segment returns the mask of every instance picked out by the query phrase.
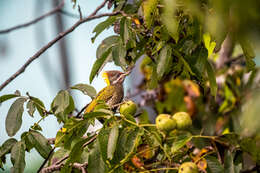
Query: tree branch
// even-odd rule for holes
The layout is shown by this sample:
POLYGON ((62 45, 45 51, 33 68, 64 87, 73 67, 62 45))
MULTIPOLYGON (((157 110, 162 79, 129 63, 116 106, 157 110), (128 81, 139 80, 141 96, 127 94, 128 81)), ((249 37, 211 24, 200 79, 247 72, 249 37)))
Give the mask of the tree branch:
POLYGON ((26 23, 15 26, 12 27, 7 29, 1 30, 0 29, 0 34, 3 34, 8 33, 12 31, 26 27, 36 23, 45 18, 58 12, 63 8, 64 4, 64 0, 62 0, 62 1, 57 7, 45 14, 33 20, 26 23))
MULTIPOLYGON (((56 171, 58 171, 65 165, 62 163, 58 164, 55 164, 50 166, 43 169, 42 169, 41 173, 48 173, 56 171)), ((86 170, 85 170, 88 164, 87 162, 83 163, 74 163, 73 162, 72 167, 79 169, 82 173, 86 173, 86 170)))
MULTIPOLYGON (((0 91, 4 88, 17 77, 22 73, 23 73, 28 66, 36 59, 48 49, 52 46, 58 41, 62 38, 67 35, 73 31, 79 26, 84 23, 95 19, 104 17, 109 16, 113 16, 119 14, 120 12, 105 13, 97 15, 96 14, 101 7, 100 5, 91 15, 87 17, 77 21, 76 23, 67 30, 58 34, 55 38, 46 45, 43 47, 30 58, 28 59, 24 65, 3 83, 0 86, 0 91)), ((104 4, 105 0, 102 4, 104 4)))
POLYGON ((55 146, 50 152, 47 157, 41 165, 37 172, 38 173, 40 172, 49 159, 53 153, 55 149, 55 146))

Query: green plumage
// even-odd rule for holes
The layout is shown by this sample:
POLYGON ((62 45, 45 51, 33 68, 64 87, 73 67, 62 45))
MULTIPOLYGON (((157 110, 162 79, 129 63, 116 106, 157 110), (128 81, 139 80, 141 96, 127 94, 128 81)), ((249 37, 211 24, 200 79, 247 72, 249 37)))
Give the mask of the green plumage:
POLYGON ((97 94, 96 98, 92 100, 92 101, 87 107, 85 113, 87 113, 93 111, 99 100, 106 102, 106 104, 110 106, 110 107, 121 102, 123 98, 124 94, 123 87, 122 83, 117 83, 119 84, 110 85, 104 88, 97 94))

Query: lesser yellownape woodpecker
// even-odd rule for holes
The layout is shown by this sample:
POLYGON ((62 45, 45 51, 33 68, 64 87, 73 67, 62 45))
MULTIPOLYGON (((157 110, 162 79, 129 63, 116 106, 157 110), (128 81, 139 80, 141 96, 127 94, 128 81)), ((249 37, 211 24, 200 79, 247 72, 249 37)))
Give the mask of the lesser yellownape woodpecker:
POLYGON ((107 105, 111 107, 121 102, 124 96, 123 83, 126 76, 126 75, 130 74, 128 72, 124 73, 123 73, 119 71, 114 70, 110 71, 105 71, 102 75, 102 76, 107 84, 107 86, 100 91, 97 95, 86 108, 85 113, 92 112, 97 104, 99 100, 105 101, 107 105))

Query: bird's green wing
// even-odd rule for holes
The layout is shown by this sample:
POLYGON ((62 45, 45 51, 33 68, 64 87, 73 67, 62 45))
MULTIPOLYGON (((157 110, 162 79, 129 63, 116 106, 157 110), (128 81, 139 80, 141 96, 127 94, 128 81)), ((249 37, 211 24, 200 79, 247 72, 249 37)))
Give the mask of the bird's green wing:
POLYGON ((107 102, 113 95, 116 91, 116 87, 112 85, 110 85, 104 88, 97 94, 96 98, 92 100, 92 101, 87 107, 85 111, 85 113, 91 112, 95 107, 97 104, 99 100, 101 100, 105 102, 107 102))

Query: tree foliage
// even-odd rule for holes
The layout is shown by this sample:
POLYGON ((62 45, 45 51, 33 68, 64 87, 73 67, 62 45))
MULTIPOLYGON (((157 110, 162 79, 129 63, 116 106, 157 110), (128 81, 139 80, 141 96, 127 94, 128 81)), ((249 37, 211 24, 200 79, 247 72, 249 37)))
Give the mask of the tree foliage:
MULTIPOLYGON (((198 0, 193 1, 185 0, 146 0, 142 1, 110 0, 108 4, 113 7, 113 11, 119 11, 117 15, 109 17, 94 28, 92 42, 105 30, 112 27, 115 33, 104 39, 97 49, 96 59, 89 78, 90 84, 108 62, 112 62, 126 71, 131 67, 139 68, 143 76, 143 80, 137 88, 144 93, 139 105, 139 111, 136 115, 122 114, 118 110, 114 111, 104 103, 99 103, 94 112, 86 113, 78 113, 80 118, 76 117, 75 105, 73 99, 68 90, 61 90, 54 98, 48 110, 40 99, 32 96, 28 93, 24 96, 19 93, 4 95, 0 97, 0 104, 10 99, 16 99, 11 106, 6 117, 6 131, 9 137, 13 137, 21 127, 24 114, 24 103, 30 116, 34 116, 36 111, 41 115, 41 119, 31 126, 29 130, 23 133, 20 139, 9 138, 0 147, 0 169, 5 164, 6 156, 11 153, 12 168, 13 172, 23 172, 25 167, 25 155, 34 147, 41 156, 49 161, 42 170, 55 171, 54 167, 63 172, 78 172, 86 169, 89 173, 96 172, 177 172, 181 164, 185 162, 195 162, 200 172, 224 172, 233 173, 245 171, 252 168, 253 172, 259 170, 260 159, 259 132, 259 125, 252 122, 260 119, 254 111, 257 107, 255 103, 259 100, 257 75, 258 71, 253 60, 255 56, 253 47, 250 42, 251 36, 259 34, 259 2, 255 0, 250 1, 198 0), (189 129, 175 128, 170 131, 159 131, 153 121, 143 106, 149 106, 158 114, 168 114, 172 115, 178 112, 186 112, 191 116, 193 124, 189 129), (63 126, 56 134, 54 145, 56 149, 54 155, 50 142, 41 133, 40 121, 53 114, 63 126), (223 65, 219 67, 217 62, 223 58, 221 52, 224 48, 224 41, 227 37, 232 40, 232 54, 228 56, 223 65), (87 132, 89 125, 93 124, 94 120, 101 118, 105 120, 102 128, 92 133, 87 132), (251 164, 246 163, 249 158, 251 164), (252 103, 246 102, 252 99, 252 103)), ((78 84, 71 87, 92 98, 97 94, 93 86, 85 84, 78 84)))

